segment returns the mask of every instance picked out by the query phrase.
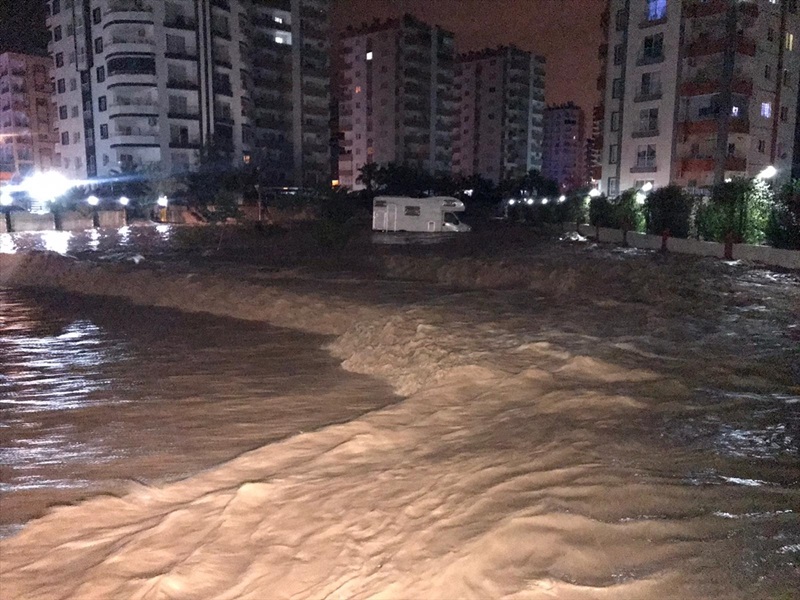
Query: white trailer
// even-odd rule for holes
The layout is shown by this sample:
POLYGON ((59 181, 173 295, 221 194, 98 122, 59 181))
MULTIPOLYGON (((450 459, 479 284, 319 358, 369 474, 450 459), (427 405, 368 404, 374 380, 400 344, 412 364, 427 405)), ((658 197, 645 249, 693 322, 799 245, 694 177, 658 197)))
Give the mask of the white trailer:
POLYGON ((451 197, 438 197, 420 198, 385 196, 377 196, 373 202, 373 231, 442 232, 464 232, 472 230, 470 226, 460 221, 456 213, 464 212, 465 207, 462 201, 451 197))

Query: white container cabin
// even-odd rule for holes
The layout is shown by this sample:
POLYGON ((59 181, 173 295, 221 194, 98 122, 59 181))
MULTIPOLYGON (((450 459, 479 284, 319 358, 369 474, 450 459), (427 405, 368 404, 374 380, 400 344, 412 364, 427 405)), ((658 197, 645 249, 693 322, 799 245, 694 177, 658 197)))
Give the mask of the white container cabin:
POLYGON ((471 230, 470 226, 460 221, 457 215, 465 210, 464 202, 452 197, 437 197, 419 198, 388 196, 377 196, 373 202, 373 230, 387 232, 466 232, 471 230))

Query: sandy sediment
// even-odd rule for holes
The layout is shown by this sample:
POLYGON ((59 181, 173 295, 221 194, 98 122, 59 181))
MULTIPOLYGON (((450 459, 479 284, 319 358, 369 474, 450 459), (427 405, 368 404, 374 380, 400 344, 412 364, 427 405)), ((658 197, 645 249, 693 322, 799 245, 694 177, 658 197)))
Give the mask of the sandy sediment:
MULTIPOLYGON (((689 388, 675 377, 631 363, 619 364, 558 345, 558 333, 524 331, 524 319, 506 321, 506 329, 479 314, 471 318, 458 313, 459 303, 436 304, 394 305, 378 302, 366 291, 361 301, 326 291, 243 282, 231 276, 179 274, 125 265, 97 266, 56 256, 0 256, 0 284, 63 288, 74 292, 122 297, 134 302, 271 322, 276 325, 337 336, 329 347, 346 368, 386 378, 407 399, 356 420, 261 448, 187 480, 161 487, 135 486, 121 498, 99 497, 76 506, 58 508, 0 545, 3 596, 14 598, 353 598, 377 596, 391 598, 744 598, 796 590, 797 575, 741 566, 755 528, 743 518, 756 510, 792 532, 799 524, 788 504, 798 500, 797 492, 775 483, 768 487, 724 485, 734 465, 710 453, 702 458, 679 451, 657 435, 652 415, 688 401, 689 388), (690 473, 702 483, 686 485, 690 473)), ((536 266, 507 269, 434 259, 420 262, 406 257, 385 260, 386 274, 470 289, 508 287, 550 292, 551 297, 592 296, 585 284, 590 265, 567 271, 536 266)), ((678 309, 697 299, 663 275, 637 275, 628 267, 612 267, 636 283, 635 293, 678 309)), ((789 542, 759 538, 772 555, 789 542)), ((759 479, 736 462, 738 480, 759 479)), ((644 317, 662 327, 655 315, 644 317)))

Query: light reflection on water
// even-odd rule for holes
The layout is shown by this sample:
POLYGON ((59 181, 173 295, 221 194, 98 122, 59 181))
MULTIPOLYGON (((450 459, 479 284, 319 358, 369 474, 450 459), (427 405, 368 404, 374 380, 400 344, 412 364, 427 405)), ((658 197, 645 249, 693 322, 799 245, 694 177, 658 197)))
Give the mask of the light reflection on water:
POLYGON ((74 501, 89 494, 119 490, 128 480, 155 481, 191 474, 272 441, 333 422, 341 422, 395 400, 388 388, 368 378, 345 373, 321 348, 324 338, 238 321, 153 308, 136 307, 114 301, 0 289, 0 482, 0 537, 11 534, 19 524, 43 513, 50 504, 74 501))

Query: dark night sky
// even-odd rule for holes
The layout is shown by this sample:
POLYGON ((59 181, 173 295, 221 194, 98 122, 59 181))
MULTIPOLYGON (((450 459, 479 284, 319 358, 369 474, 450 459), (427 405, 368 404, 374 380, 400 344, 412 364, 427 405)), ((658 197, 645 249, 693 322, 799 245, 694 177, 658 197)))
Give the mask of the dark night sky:
POLYGON ((584 109, 589 126, 592 107, 599 98, 596 88, 596 79, 599 72, 597 49, 602 40, 600 17, 606 0, 335 0, 334 26, 340 29, 350 23, 358 24, 376 18, 395 17, 407 12, 426 22, 439 25, 455 33, 458 51, 469 51, 510 43, 545 56, 547 60, 546 99, 548 103, 561 103, 572 100, 584 109))
POLYGON ((36 54, 46 54, 48 37, 45 21, 45 4, 43 0, 0 0, 0 52, 11 51, 36 54))
MULTIPOLYGON (((334 0, 334 26, 337 31, 350 23, 357 24, 377 18, 396 17, 408 12, 427 22, 440 25, 455 33, 459 51, 475 50, 510 43, 545 56, 547 60, 547 79, 546 98, 549 103, 561 103, 572 100, 581 106, 590 120, 592 107, 598 98, 595 83, 598 72, 597 47, 601 41, 600 18, 605 0, 334 0)), ((44 2, 40 0, 0 0, 0 51, 10 50, 37 53, 46 52, 47 33, 44 24, 44 2)))

